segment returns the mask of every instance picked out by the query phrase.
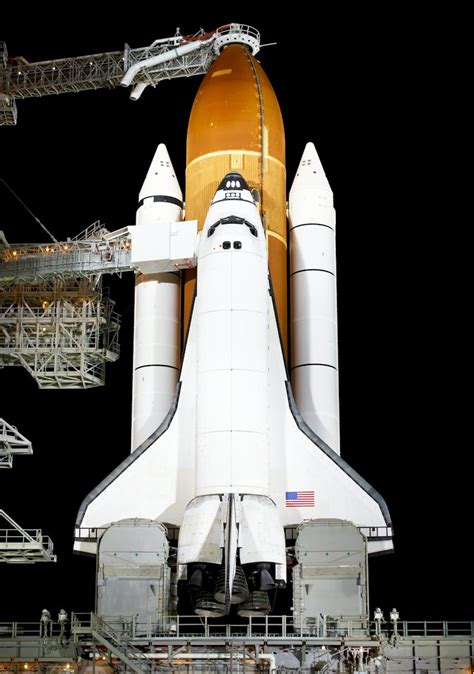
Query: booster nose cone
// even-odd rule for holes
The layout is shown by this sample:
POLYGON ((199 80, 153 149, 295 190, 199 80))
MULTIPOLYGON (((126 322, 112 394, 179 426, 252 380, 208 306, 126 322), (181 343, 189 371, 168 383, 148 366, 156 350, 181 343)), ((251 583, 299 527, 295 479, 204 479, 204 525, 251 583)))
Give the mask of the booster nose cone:
POLYGON ((240 173, 234 172, 228 172, 222 180, 217 189, 217 191, 222 190, 227 190, 232 189, 233 191, 240 190, 245 190, 250 191, 247 183, 240 173))
POLYGON ((315 146, 312 142, 308 142, 305 147, 290 193, 294 192, 299 189, 303 189, 307 188, 314 189, 319 189, 331 191, 330 186, 320 159, 317 153, 315 146))
POLYGON ((139 194, 139 200, 136 221, 136 225, 155 224, 180 220, 183 207, 183 196, 165 144, 159 144, 151 163, 139 194))
POLYGON ((154 156, 139 194, 139 205, 145 199, 154 196, 156 201, 160 201, 177 204, 182 208, 182 202, 183 196, 172 164, 166 147, 163 143, 159 144, 154 156))

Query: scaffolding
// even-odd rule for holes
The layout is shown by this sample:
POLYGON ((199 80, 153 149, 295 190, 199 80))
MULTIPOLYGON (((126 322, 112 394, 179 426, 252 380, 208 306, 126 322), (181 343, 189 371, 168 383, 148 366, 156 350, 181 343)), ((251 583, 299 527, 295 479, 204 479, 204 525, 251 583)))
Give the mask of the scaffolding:
POLYGON ((0 239, 0 284, 8 284, 59 278, 72 278, 89 277, 105 273, 121 273, 132 270, 130 234, 127 227, 111 234, 100 221, 96 221, 75 237, 62 242, 15 244, 9 244, 4 237, 0 239))
POLYGON ((119 346, 118 337, 121 318, 113 311, 114 303, 102 290, 101 277, 63 279, 59 277, 49 280, 0 286, 0 366, 22 365, 33 377, 41 389, 84 389, 103 385, 105 380, 105 363, 115 361, 119 356, 119 346))
POLYGON ((32 443, 20 433, 17 428, 7 423, 4 419, 0 418, 0 469, 12 468, 14 455, 32 455, 32 443))
POLYGON ((24 529, 0 508, 0 520, 3 519, 10 525, 8 528, 0 528, 0 562, 11 563, 32 564, 38 562, 56 562, 57 558, 53 553, 53 545, 52 540, 47 536, 43 536, 41 529, 32 529, 28 530, 24 529))

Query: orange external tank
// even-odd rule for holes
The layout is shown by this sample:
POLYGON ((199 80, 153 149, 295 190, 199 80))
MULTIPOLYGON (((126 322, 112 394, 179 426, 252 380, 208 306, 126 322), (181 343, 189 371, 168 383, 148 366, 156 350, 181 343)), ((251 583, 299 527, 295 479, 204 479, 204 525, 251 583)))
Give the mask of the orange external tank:
MULTIPOLYGON (((287 357, 287 246, 285 139, 281 111, 274 91, 262 68, 245 46, 231 45, 225 48, 207 73, 197 93, 190 116, 187 138, 186 181, 186 220, 198 219, 198 229, 202 229, 207 212, 218 184, 227 172, 236 171, 242 174, 259 201, 263 224, 266 231, 270 271, 284 351, 287 357)), ((190 271, 185 274, 183 317, 184 330, 186 334, 195 289, 196 271, 190 271)))

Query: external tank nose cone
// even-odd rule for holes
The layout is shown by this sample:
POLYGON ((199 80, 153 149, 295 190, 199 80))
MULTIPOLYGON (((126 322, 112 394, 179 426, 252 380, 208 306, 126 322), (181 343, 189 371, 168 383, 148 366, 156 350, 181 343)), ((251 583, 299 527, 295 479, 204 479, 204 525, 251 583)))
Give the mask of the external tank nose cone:
POLYGON ((236 191, 241 190, 249 190, 248 184, 242 176, 242 175, 236 172, 228 172, 225 176, 220 183, 217 190, 227 190, 231 189, 236 191))
POLYGON ((212 153, 215 162, 217 157, 221 159, 214 168, 220 167, 220 177, 223 173, 223 157, 227 158, 229 170, 244 168, 248 181, 261 179, 265 168, 262 164, 262 155, 267 155, 284 164, 285 160, 285 143, 282 116, 276 95, 266 75, 258 62, 241 45, 229 45, 217 58, 202 81, 194 102, 189 121, 187 143, 187 164, 212 153), (242 162, 240 166, 233 162, 242 162))

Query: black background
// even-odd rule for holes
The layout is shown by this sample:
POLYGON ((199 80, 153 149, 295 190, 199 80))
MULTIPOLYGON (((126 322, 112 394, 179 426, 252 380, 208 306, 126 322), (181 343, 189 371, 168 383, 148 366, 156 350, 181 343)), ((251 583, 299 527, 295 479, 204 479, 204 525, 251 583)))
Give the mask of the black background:
MULTIPOLYGON (((472 472, 468 466, 472 446, 468 405, 462 406, 465 360, 459 338, 470 306, 457 300, 465 283, 458 260, 463 247, 453 209, 448 153, 456 132, 452 105, 455 83, 438 30, 452 35, 453 25, 443 16, 414 17, 388 5, 384 14, 357 7, 349 11, 342 4, 327 12, 315 4, 311 20, 300 6, 265 10, 237 3, 233 11, 178 8, 118 11, 118 6, 68 6, 67 15, 58 16, 55 9, 22 17, 20 10, 0 27, 11 56, 22 55, 31 61, 120 50, 125 42, 136 48, 173 34, 178 24, 184 34, 241 20, 260 29, 263 42, 279 42, 258 54, 280 100, 286 131, 288 188, 307 140, 314 140, 335 196, 338 226, 337 241, 342 455, 386 498, 394 522, 396 553, 371 561, 371 607, 398 608, 403 619, 472 619, 472 472)), ((128 454, 130 431, 133 297, 133 277, 106 279, 123 319, 120 361, 107 367, 106 388, 86 391, 40 391, 23 368, 7 368, 0 372, 0 414, 34 442, 34 456, 14 459, 14 470, 0 473, 0 507, 26 528, 42 527, 53 539, 59 560, 56 565, 0 566, 0 619, 37 620, 42 609, 92 610, 94 601, 94 560, 72 555, 72 532, 77 509, 84 496, 128 454)), ((0 129, 0 173, 59 240, 72 236, 99 218, 112 230, 133 223, 138 193, 158 142, 165 142, 183 187, 187 120, 201 78, 191 78, 150 87, 138 102, 128 101, 128 90, 99 91, 18 101, 18 127, 0 129)), ((45 241, 43 231, 0 184, 0 225, 10 242, 45 241)))

